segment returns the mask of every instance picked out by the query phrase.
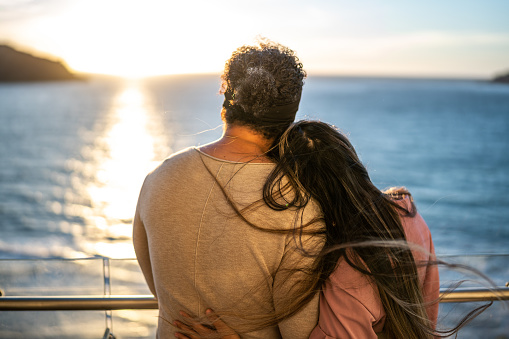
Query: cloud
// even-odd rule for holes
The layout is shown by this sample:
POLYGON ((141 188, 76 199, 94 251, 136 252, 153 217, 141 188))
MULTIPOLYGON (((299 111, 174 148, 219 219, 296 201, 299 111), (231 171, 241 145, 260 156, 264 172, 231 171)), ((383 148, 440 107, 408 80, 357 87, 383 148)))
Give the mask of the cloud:
POLYGON ((383 74, 437 74, 486 76, 493 74, 496 70, 506 68, 509 52, 509 33, 457 32, 423 31, 410 33, 364 37, 325 37, 308 41, 304 44, 308 46, 299 51, 307 69, 312 72, 327 73, 360 73, 383 74))
POLYGON ((0 0, 0 22, 5 23, 10 21, 29 20, 35 17, 51 12, 59 8, 64 7, 65 1, 61 0, 0 0))
POLYGON ((305 43, 308 47, 307 50, 314 51, 318 54, 327 55, 336 55, 340 57, 371 58, 375 56, 388 55, 399 53, 404 53, 415 54, 413 53, 439 54, 456 50, 474 50, 483 48, 493 50, 497 50, 509 52, 509 33, 452 33, 433 31, 424 31, 420 32, 383 36, 385 35, 365 37, 348 37, 342 36, 317 38, 311 39, 305 43))
POLYGON ((505 33, 451 33, 435 31, 427 31, 405 34, 382 36, 360 37, 340 37, 321 39, 315 40, 315 45, 321 45, 319 49, 323 50, 326 46, 330 46, 329 50, 342 53, 348 53, 349 55, 362 56, 371 55, 374 53, 379 54, 392 53, 396 51, 409 50, 413 50, 432 49, 436 51, 445 48, 455 48, 459 47, 474 48, 484 47, 509 48, 509 34, 505 33))

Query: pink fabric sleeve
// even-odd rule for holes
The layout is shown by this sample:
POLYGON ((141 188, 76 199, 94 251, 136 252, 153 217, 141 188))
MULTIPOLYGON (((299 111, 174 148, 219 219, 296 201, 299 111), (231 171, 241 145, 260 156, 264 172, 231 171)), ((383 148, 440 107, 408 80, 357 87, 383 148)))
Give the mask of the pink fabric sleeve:
POLYGON ((310 337, 311 339, 328 338, 377 339, 377 333, 382 331, 385 318, 385 313, 381 304, 377 289, 371 283, 368 277, 355 270, 344 261, 341 261, 335 271, 326 282, 322 290, 320 297, 320 312, 318 326, 315 327, 310 337))

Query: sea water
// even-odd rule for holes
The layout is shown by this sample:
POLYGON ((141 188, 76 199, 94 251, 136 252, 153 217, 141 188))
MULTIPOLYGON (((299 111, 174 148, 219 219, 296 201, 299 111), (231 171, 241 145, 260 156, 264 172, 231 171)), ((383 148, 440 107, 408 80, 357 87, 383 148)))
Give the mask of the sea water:
MULTIPOLYGON (((139 80, 128 80, 100 77, 81 82, 18 83, 0 85, 0 259, 88 258, 93 257, 134 258, 131 240, 131 224, 138 194, 145 175, 168 155, 188 146, 204 144, 217 139, 222 133, 220 114, 223 97, 219 94, 220 80, 218 75, 181 75, 139 80)), ((474 80, 450 80, 319 77, 310 76, 306 81, 297 118, 321 120, 335 125, 348 135, 378 188, 405 186, 412 192, 420 212, 430 226, 438 255, 505 254, 509 253, 509 146, 509 86, 474 80)), ((507 256, 495 257, 489 265, 481 261, 499 284, 508 279, 507 256)))
MULTIPOLYGON (((133 255, 122 243, 130 238, 130 224, 139 190, 146 173, 171 153, 186 147, 213 141, 221 135, 220 109, 223 99, 218 93, 220 82, 218 76, 193 76, 164 77, 135 82, 116 79, 98 79, 85 82, 64 82, 17 84, 0 84, 0 258, 49 257, 75 257, 109 254, 116 257, 133 255)), ((297 119, 316 119, 334 124, 349 136, 377 187, 405 186, 412 192, 419 209, 432 231, 438 254, 508 253, 509 227, 509 129, 509 86, 480 81, 311 77, 306 82, 297 119)))

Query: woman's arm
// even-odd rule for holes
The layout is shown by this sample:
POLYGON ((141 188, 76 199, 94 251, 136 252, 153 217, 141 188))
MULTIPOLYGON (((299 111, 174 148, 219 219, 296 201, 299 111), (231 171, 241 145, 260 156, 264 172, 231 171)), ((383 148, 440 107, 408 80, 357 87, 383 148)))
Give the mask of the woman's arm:
POLYGON ((179 321, 175 321, 174 325, 182 331, 175 334, 176 337, 180 339, 198 339, 202 338, 221 339, 240 339, 240 336, 225 323, 211 310, 207 309, 205 313, 206 316, 213 325, 212 329, 198 322, 186 313, 182 311, 180 313, 187 321, 188 325, 185 324, 179 321))

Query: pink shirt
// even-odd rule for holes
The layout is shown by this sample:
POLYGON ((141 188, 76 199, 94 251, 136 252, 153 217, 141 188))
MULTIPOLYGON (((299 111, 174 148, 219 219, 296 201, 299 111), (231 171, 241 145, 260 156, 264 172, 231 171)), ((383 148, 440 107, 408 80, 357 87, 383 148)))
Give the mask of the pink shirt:
MULTIPOLYGON (((323 286, 320 298, 320 311, 318 324, 310 335, 310 339, 329 338, 360 338, 364 339, 375 338, 383 331, 386 314, 383 308, 377 289, 370 283, 369 278, 351 267, 342 259, 338 266, 323 286)), ((412 251, 418 267, 419 275, 422 285, 425 302, 432 302, 437 300, 439 296, 439 277, 437 265, 420 266, 418 262, 434 260, 434 248, 429 229, 421 216, 418 214, 414 217, 401 217, 402 222, 408 242, 421 246, 427 253, 420 251, 412 251)), ((428 316, 436 326, 438 312, 438 301, 427 307, 428 316)), ((410 201, 408 195, 403 199, 398 201, 403 207, 410 208, 410 201)))

